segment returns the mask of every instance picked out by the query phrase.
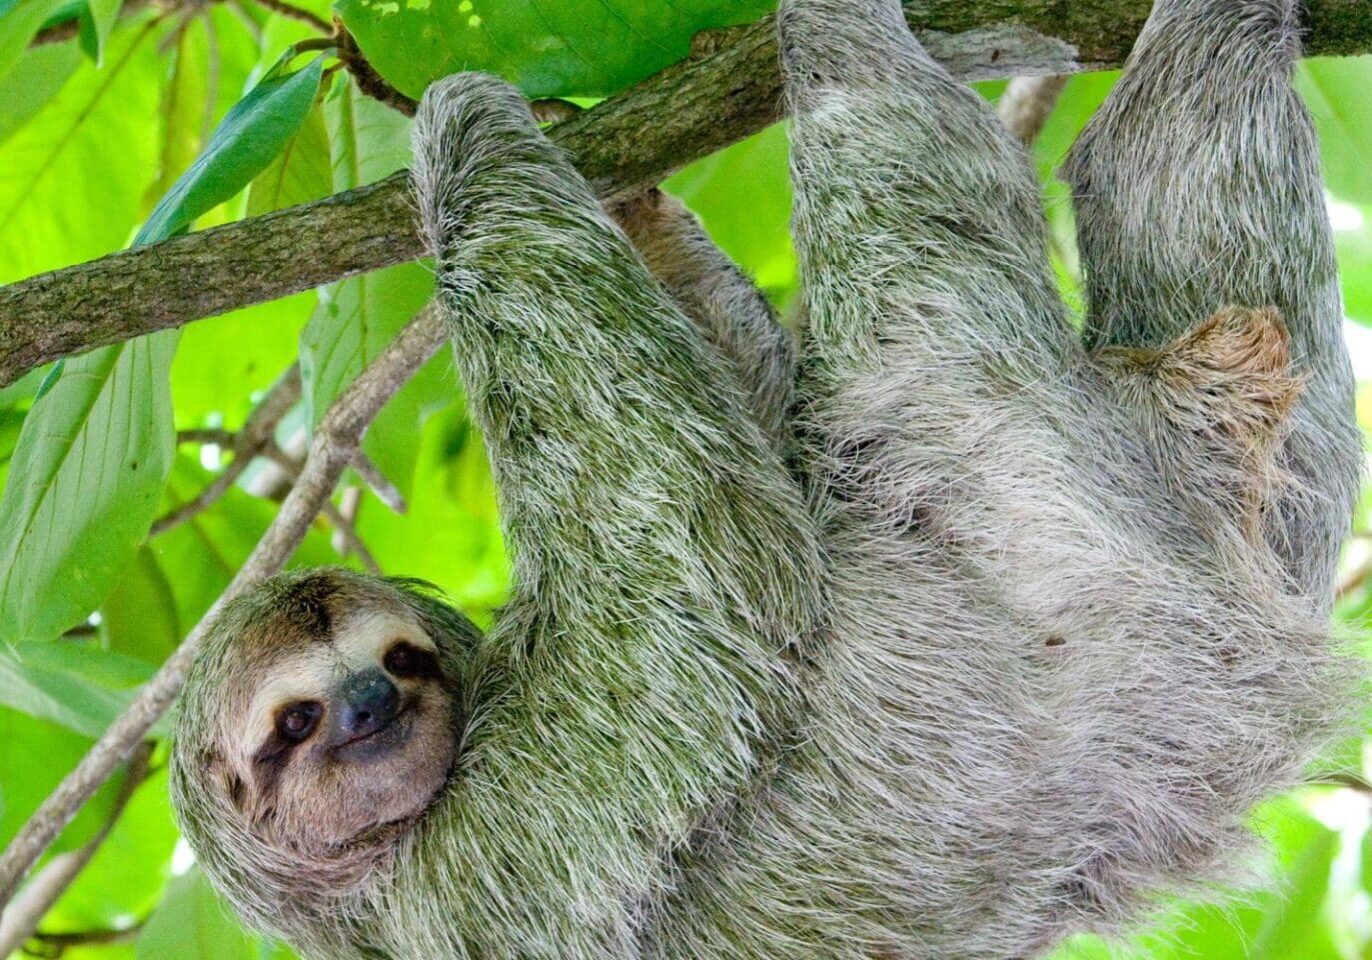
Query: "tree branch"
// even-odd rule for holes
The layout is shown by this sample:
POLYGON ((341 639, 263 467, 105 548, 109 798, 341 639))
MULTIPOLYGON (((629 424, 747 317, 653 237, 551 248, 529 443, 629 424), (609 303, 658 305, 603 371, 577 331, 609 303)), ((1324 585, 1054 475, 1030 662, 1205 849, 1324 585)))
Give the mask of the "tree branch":
POLYGON ((53 858, 19 894, 0 917, 0 957, 8 957, 32 937, 43 917, 64 891, 91 860, 112 831, 127 804, 149 773, 149 762, 152 750, 150 742, 136 743, 129 767, 109 815, 93 837, 81 847, 53 858))
POLYGON ((178 695, 205 629, 225 603, 281 570, 297 547, 355 453, 370 423, 388 400, 440 348, 445 336, 434 307, 424 309, 332 405, 317 428, 305 465, 278 514, 222 596, 84 758, 28 820, 0 857, 0 906, 4 905, 35 861, 116 768, 143 740, 152 726, 178 695))
MULTIPOLYGON (((134 249, 0 288, 0 385, 8 384, 32 368, 62 357, 419 257, 422 253, 404 172, 380 182, 315 202, 134 249)), ((611 199, 655 184, 682 166, 753 133, 779 118, 781 88, 772 23, 764 21, 707 35, 695 55, 549 131, 603 198, 611 199)), ((1005 0, 996 4, 969 4, 962 0, 921 0, 908 6, 909 17, 932 53, 963 79, 1069 73, 1121 64, 1149 9, 1149 0, 1005 0)), ((1372 49, 1372 5, 1361 0, 1309 0, 1310 53, 1352 53, 1372 49)))
POLYGON ((300 397, 302 385, 298 364, 292 364, 253 410, 234 439, 231 462, 217 477, 196 496, 155 521, 148 536, 155 537, 188 520, 216 502, 227 492, 253 459, 271 442, 278 424, 300 397))

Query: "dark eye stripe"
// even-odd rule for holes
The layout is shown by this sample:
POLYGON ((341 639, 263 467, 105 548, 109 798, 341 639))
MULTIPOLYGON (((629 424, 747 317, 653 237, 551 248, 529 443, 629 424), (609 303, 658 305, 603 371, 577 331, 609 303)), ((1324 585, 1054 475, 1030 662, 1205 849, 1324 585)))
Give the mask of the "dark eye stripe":
POLYGON ((309 737, 316 728, 323 711, 322 705, 316 701, 301 701, 291 704, 280 711, 276 718, 276 731, 283 739, 291 743, 299 743, 309 737))
POLYGON ((400 640, 388 650, 383 659, 383 667, 392 675, 401 679, 412 679, 416 678, 431 679, 441 677, 441 670, 436 656, 433 652, 400 640))

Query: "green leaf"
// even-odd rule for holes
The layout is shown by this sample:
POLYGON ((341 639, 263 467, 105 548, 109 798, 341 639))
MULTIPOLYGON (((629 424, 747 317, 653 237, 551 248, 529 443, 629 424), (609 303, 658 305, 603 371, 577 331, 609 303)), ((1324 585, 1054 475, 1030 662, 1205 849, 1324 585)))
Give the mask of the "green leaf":
POLYGON ((370 61, 383 76, 408 95, 418 97, 433 79, 462 70, 479 70, 498 74, 517 84, 529 96, 606 96, 687 56, 692 36, 701 30, 748 22, 771 10, 775 0, 601 0, 469 0, 340 0, 334 5, 370 61))
POLYGON ((252 181, 248 194, 247 216, 255 216, 286 207, 310 202, 331 194, 330 145, 322 109, 312 108, 298 129, 272 163, 252 181))
POLYGON ((1372 153, 1372 102, 1366 94, 1372 87, 1372 56, 1345 58, 1314 58, 1301 63, 1296 75, 1296 86, 1303 96, 1315 121, 1320 138, 1322 163, 1327 189, 1338 197, 1357 203, 1372 204, 1372 166, 1367 162, 1372 153))
POLYGON ((171 463, 173 448, 171 402, 166 378, 175 336, 161 333, 73 358, 53 387, 36 403, 25 420, 0 503, 0 555, 9 558, 0 581, 0 638, 12 641, 52 639, 84 618, 109 593, 150 525, 171 463))
POLYGON ((0 145, 4 142, 44 107, 57 93, 72 75, 80 61, 80 52, 71 44, 48 44, 27 50, 14 70, 0 79, 0 145))
POLYGON ((148 546, 141 546, 113 591, 101 606, 100 634, 108 649, 113 652, 139 658, 143 662, 158 665, 179 645, 189 625, 183 627, 178 618, 175 597, 167 575, 148 546))
POLYGON ((60 92, 0 146, 0 281, 4 282, 98 257, 126 246, 136 227, 147 213, 142 193, 154 174, 158 139, 157 90, 162 70, 154 36, 144 25, 120 25, 111 37, 104 70, 78 57, 79 66, 60 92))
POLYGON ((253 394, 268 389, 298 355, 300 333, 315 306, 318 296, 311 290, 284 299, 258 304, 217 317, 202 319, 184 329, 171 374, 178 424, 183 427, 220 426, 237 430, 252 408, 253 394))
MULTIPOLYGON (((405 264, 331 284, 319 290, 319 303, 301 336, 301 369, 308 424, 316 426, 332 402, 428 301, 433 291, 433 272, 419 264, 405 264)), ((333 189, 338 192, 372 182, 404 167, 408 161, 408 120, 363 95, 351 83, 342 86, 327 99, 325 113, 332 147, 333 189)), ((454 393, 451 379, 443 375, 442 364, 430 363, 386 405, 364 439, 363 449, 402 493, 408 491, 416 455, 413 439, 430 409, 447 401, 454 393)))
POLYGON ((147 662, 72 642, 50 643, 21 643, 0 650, 0 704, 91 737, 98 737, 127 706, 141 685, 153 674, 155 668, 147 662))
POLYGON ((163 197, 135 238, 135 244, 162 239, 184 230, 198 217, 239 192, 280 153, 301 125, 317 93, 322 71, 322 58, 318 57, 300 71, 284 74, 275 69, 229 111, 216 129, 204 151, 163 197))
MULTIPOLYGON (((178 836, 170 806, 165 767, 152 775, 136 790, 97 853, 44 918, 44 930, 82 930, 119 929, 151 913, 161 899, 169 879, 171 862, 178 836)), ((109 957, 103 950, 98 956, 103 960, 109 957)), ((62 960, 68 960, 73 954, 64 953, 62 960)))
MULTIPOLYGON (((6 803, 0 818, 0 847, 6 845, 34 811, 90 748, 93 741, 58 725, 0 706, 0 783, 4 784, 6 803)), ((83 844, 104 821, 117 789, 115 782, 108 782, 93 801, 85 805, 51 850, 50 855, 72 849, 83 844)))
MULTIPOLYGON (((49 639, 76 622, 107 596, 150 525, 172 459, 173 423, 167 380, 176 335, 165 333, 102 349, 67 363, 55 386, 42 398, 26 420, 0 505, 0 547, 12 560, 0 585, 0 635, 12 639, 49 639)), ((227 114, 204 151, 157 206, 135 238, 135 244, 163 240, 244 187, 272 159, 299 127, 318 88, 323 63, 318 59, 291 75, 273 71, 227 114)))
POLYGON ((24 54, 31 40, 55 12, 63 6, 64 0, 11 0, 7 3, 0 2, 0 77, 6 76, 24 54))
POLYGON ((264 954, 275 957, 283 956, 246 931, 234 918, 197 867, 193 867, 187 873, 171 881, 165 898, 139 935, 135 948, 136 960, 164 960, 173 956, 179 960, 261 960, 264 954))
POLYGON ((106 41, 117 19, 123 0, 86 0, 86 8, 81 15, 79 25, 79 41, 84 52, 99 65, 103 65, 103 54, 106 41))

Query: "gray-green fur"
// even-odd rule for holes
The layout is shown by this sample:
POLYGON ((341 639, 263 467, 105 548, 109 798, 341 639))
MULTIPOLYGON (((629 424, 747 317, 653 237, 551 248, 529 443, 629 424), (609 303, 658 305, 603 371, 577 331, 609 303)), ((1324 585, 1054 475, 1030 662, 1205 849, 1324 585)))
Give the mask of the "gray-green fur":
POLYGON ((1072 330, 1048 266, 1037 185, 1025 157, 980 98, 951 80, 907 31, 897 0, 783 0, 777 19, 793 125, 795 228, 808 322, 793 386, 791 346, 763 302, 679 209, 656 197, 616 210, 625 237, 564 158, 541 137, 516 92, 487 76, 450 77, 428 91, 415 126, 415 183, 460 371, 488 444, 515 567, 516 595, 486 637, 412 587, 328 571, 284 580, 231 607, 213 632, 189 684, 172 770, 177 811, 209 875, 247 919, 322 959, 1002 960, 1039 955, 1071 931, 1117 932, 1167 893, 1228 877, 1251 804, 1296 781, 1346 712, 1349 669, 1327 636, 1330 582, 1362 467, 1312 130, 1287 81, 1297 49, 1294 0, 1160 0, 1122 80, 1070 157, 1091 294, 1085 345, 1072 330), (298 613, 318 583, 330 585, 330 616, 383 606, 439 642, 457 762, 428 811, 341 849, 284 852, 243 829, 211 773, 238 639, 298 613))

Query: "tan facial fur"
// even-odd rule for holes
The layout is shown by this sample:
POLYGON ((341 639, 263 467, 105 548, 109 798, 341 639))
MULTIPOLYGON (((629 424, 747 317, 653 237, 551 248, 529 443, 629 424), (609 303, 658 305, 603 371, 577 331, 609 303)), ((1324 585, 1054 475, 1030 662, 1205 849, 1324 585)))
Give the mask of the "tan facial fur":
POLYGON ((271 844, 319 855, 404 826, 422 813, 444 782, 454 756, 455 738, 452 701, 444 686, 435 643, 406 611, 346 600, 329 611, 326 636, 285 617, 271 619, 238 645, 226 685, 225 709, 218 732, 223 786, 232 805, 244 816, 246 828, 271 844), (339 729, 348 701, 347 691, 360 677, 393 686, 396 712, 373 733, 341 744, 347 734, 339 729), (303 703, 311 713, 313 726, 298 742, 282 733, 282 714, 303 703), (425 669, 410 672, 388 668, 387 655, 401 646, 425 669))

